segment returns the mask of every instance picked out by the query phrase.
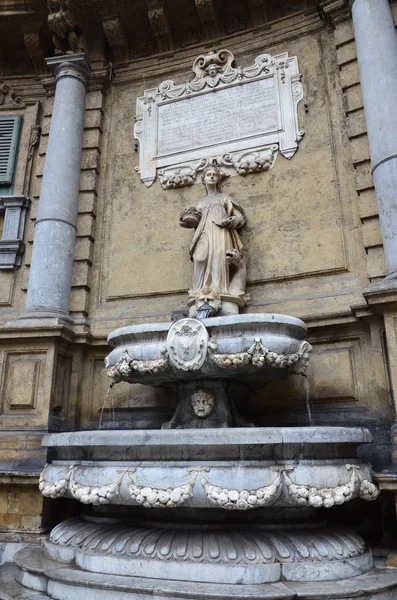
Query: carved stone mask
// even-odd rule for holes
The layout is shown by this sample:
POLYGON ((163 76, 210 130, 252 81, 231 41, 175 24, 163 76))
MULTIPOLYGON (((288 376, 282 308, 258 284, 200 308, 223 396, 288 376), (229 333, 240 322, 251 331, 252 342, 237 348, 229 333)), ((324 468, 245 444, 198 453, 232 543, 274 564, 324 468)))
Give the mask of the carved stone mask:
POLYGON ((207 391, 203 390, 197 390, 191 394, 191 404, 194 412, 198 417, 203 418, 207 417, 211 413, 214 408, 215 404, 215 398, 213 394, 207 391))
POLYGON ((208 75, 211 77, 215 77, 218 73, 220 71, 220 67, 214 64, 210 64, 207 68, 206 71, 207 75, 208 75))

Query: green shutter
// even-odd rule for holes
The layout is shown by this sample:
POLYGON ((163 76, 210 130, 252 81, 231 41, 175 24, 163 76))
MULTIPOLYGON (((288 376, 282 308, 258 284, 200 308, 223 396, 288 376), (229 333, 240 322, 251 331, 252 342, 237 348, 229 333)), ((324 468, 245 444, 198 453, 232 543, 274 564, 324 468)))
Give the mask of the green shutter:
POLYGON ((20 116, 11 116, 0 116, 0 185, 11 185, 13 181, 16 158, 18 145, 20 128, 22 117, 20 116))

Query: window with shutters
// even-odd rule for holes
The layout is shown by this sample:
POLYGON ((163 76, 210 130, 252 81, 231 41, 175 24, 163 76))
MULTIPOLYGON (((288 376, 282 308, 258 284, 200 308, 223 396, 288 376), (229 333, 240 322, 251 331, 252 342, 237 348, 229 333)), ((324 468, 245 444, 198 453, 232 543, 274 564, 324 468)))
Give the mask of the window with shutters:
POLYGON ((14 179, 19 139, 22 116, 0 115, 0 195, 2 196, 11 194, 14 179))
POLYGON ((0 115, 0 270, 14 270, 20 266, 24 249, 23 235, 26 215, 30 205, 30 199, 22 195, 12 196, 16 165, 16 162, 22 118, 22 116, 0 115))

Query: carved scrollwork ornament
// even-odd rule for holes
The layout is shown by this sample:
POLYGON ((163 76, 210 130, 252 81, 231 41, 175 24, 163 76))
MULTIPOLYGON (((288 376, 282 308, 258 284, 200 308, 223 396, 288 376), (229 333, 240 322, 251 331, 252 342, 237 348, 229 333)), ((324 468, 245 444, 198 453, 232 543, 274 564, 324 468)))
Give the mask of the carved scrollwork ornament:
POLYGON ((23 106, 23 98, 16 94, 15 90, 11 88, 7 84, 3 84, 0 88, 0 105, 6 104, 6 100, 9 100, 9 105, 19 106, 23 106))
POLYGON ((32 126, 30 134, 29 145, 28 155, 27 160, 32 160, 35 148, 38 147, 40 140, 41 131, 41 127, 37 125, 33 126, 32 126))

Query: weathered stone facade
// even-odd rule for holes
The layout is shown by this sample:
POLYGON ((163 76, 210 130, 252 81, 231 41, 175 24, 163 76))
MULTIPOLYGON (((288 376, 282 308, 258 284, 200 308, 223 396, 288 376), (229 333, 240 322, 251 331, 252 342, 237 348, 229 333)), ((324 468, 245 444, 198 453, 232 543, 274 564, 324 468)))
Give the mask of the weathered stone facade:
MULTIPOLYGON (((69 310, 32 312, 36 305, 26 300, 39 228, 35 230, 54 105, 55 81, 43 59, 54 54, 43 0, 0 1, 0 115, 23 116, 13 188, 4 194, 31 198, 24 234, 25 250, 20 268, 0 271, 0 542, 24 543, 41 537, 49 523, 60 518, 38 492, 38 476, 47 458, 39 443, 45 432, 118 427, 124 429, 157 428, 172 415, 169 391, 120 383, 108 399, 108 379, 102 362, 108 353, 107 334, 124 325, 171 320, 172 312, 185 310, 192 271, 186 252, 191 233, 177 227, 180 211, 197 204, 202 194, 200 186, 164 190, 158 181, 146 188, 135 168, 139 161, 134 136, 135 99, 167 78, 181 83, 191 76, 191 67, 197 55, 223 47, 232 51, 241 66, 250 65, 257 55, 286 53, 298 57, 305 99, 299 105, 299 121, 305 134, 292 160, 278 159, 271 170, 231 178, 222 185, 243 203, 248 222, 240 236, 247 251, 249 306, 242 311, 280 313, 302 318, 308 325, 313 354, 308 379, 316 424, 362 426, 371 429, 376 442, 369 451, 371 462, 378 471, 397 464, 397 435, 393 428, 397 390, 397 289, 392 278, 382 284, 387 271, 371 162, 352 19, 347 0, 321 0, 220 2, 193 0, 133 2, 85 0, 77 5, 92 69, 87 85, 82 134, 82 152, 78 199, 69 310)), ((294 377, 280 383, 251 387, 249 410, 260 425, 307 424, 304 378, 294 377)), ((395 475, 380 476, 381 487, 397 494, 395 475)), ((382 526, 385 540, 395 528, 392 513, 382 526)), ((35 285, 40 288, 42 262, 35 260, 35 285)), ((64 265, 60 262, 49 283, 64 275, 64 265)), ((66 248, 56 232, 53 253, 66 248)), ((356 14, 367 0, 354 0, 356 14)), ((397 23, 397 1, 389 2, 397 23)), ((72 514, 68 503, 60 511, 72 514)))

